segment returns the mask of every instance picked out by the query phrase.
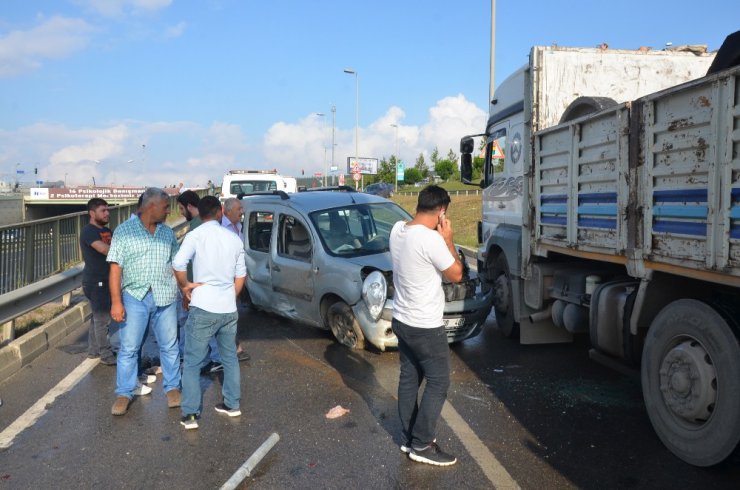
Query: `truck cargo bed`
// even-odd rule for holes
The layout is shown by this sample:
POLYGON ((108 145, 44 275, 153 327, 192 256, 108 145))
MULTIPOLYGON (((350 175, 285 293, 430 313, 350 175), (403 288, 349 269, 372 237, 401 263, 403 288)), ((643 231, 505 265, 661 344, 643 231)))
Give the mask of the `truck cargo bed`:
POLYGON ((740 284, 740 83, 740 69, 737 68, 652 94, 627 103, 538 132, 534 137, 534 173, 532 181, 533 211, 530 242, 536 255, 546 256, 551 251, 627 264, 637 276, 658 270, 734 285, 740 284))

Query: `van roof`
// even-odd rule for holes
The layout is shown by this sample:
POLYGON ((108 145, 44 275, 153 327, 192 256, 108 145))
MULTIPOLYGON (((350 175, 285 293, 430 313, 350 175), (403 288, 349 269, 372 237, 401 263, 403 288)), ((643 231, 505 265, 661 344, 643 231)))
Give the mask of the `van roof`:
POLYGON ((274 174, 276 175, 278 173, 276 169, 270 170, 248 170, 237 169, 233 170, 229 170, 227 175, 244 174, 274 174))

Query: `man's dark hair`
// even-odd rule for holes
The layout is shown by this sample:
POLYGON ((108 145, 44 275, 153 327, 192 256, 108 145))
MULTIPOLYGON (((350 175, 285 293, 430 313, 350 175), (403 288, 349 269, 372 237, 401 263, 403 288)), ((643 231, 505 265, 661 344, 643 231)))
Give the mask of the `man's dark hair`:
POLYGON ((187 208, 188 205, 191 205, 197 208, 200 200, 200 198, 197 193, 191 190, 187 190, 177 196, 177 202, 181 204, 187 208))
POLYGON ((419 193, 416 211, 419 212, 431 212, 441 208, 448 208, 450 201, 449 193, 444 189, 436 185, 430 185, 426 187, 419 193))
POLYGON ((100 198, 93 198, 89 200, 87 204, 87 208, 88 212, 96 210, 98 207, 103 206, 107 206, 108 204, 104 199, 100 198))
POLYGON ((221 205, 218 199, 214 196, 206 196, 199 200, 198 209, 201 219, 207 219, 215 217, 218 210, 221 209, 221 205))

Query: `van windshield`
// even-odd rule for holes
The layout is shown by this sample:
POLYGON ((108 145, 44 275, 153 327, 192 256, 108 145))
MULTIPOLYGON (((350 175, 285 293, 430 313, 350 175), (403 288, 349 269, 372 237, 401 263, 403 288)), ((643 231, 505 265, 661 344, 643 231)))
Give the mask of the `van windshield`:
POLYGON ((277 189, 277 183, 273 180, 240 180, 231 182, 229 192, 234 195, 243 194, 251 194, 257 192, 269 192, 277 189))
POLYGON ((310 217, 318 231, 326 251, 331 255, 340 256, 357 256, 377 254, 389 251, 389 243, 390 231, 395 223, 402 220, 410 220, 411 216, 402 208, 393 202, 373 204, 360 204, 344 207, 322 210, 311 213, 310 217))

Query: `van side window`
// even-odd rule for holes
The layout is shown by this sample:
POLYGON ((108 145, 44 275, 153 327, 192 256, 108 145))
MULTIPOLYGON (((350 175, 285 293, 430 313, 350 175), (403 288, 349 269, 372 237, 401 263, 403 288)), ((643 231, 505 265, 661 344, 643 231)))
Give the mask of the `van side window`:
POLYGON ((310 234, 306 227, 294 217, 289 215, 281 215, 279 224, 278 245, 278 255, 289 258, 306 262, 311 262, 312 248, 310 234))
POLYGON ((273 213, 262 211, 251 212, 248 218, 248 240, 249 248, 256 251, 265 252, 269 252, 273 226, 273 213))

